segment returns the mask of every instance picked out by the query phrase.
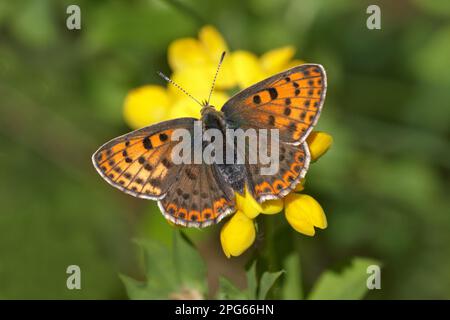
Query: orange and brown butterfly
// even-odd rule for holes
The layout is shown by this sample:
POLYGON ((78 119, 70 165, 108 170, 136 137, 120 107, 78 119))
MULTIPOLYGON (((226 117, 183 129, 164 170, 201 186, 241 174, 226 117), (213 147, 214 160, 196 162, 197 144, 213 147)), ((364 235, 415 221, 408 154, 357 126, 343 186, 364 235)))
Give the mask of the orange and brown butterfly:
POLYGON ((261 164, 251 164, 246 157, 244 164, 175 164, 172 160, 171 153, 178 141, 171 139, 176 129, 184 129, 193 132, 195 118, 182 118, 166 121, 137 130, 114 139, 101 146, 94 154, 92 158, 94 166, 103 178, 111 185, 133 196, 146 199, 156 200, 165 218, 176 224, 191 227, 205 227, 216 223, 235 211, 235 192, 242 194, 246 187, 254 198, 260 203, 266 200, 282 198, 295 188, 306 173, 310 162, 310 154, 306 139, 319 118, 326 94, 326 74, 324 68, 317 64, 303 64, 273 76, 237 93, 218 111, 208 103, 202 104, 201 119, 203 129, 214 128, 224 131, 226 129, 279 129, 279 168, 274 175, 261 175, 260 170, 261 164))

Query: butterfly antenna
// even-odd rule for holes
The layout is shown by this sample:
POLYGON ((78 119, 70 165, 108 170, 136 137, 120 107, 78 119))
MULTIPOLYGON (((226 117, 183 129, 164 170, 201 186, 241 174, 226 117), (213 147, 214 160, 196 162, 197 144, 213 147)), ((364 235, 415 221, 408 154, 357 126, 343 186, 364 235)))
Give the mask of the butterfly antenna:
POLYGON ((171 84, 177 88, 200 105, 201 106, 203 106, 203 104, 189 93, 183 88, 160 71, 156 73, 166 81, 171 84))
POLYGON ((209 105, 212 94, 213 93, 216 81, 219 71, 225 56, 226 52, 224 51, 222 54, 218 64, 218 66, 216 70, 215 76, 214 76, 211 88, 207 102, 207 105, 209 105))

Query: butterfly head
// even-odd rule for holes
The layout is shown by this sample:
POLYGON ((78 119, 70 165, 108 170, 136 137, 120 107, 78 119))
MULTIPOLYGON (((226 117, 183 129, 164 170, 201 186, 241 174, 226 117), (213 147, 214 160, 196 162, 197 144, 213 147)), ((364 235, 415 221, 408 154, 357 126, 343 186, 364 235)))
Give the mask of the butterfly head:
POLYGON ((213 106, 209 104, 204 104, 206 105, 203 105, 200 111, 202 118, 204 118, 208 115, 214 115, 218 116, 222 113, 219 111, 213 106))

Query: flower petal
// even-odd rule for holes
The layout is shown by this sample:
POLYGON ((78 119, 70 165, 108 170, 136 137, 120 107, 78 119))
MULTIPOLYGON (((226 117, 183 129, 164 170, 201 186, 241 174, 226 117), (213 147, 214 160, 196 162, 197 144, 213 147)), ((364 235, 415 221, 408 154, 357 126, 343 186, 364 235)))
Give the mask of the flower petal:
POLYGON ((245 214, 248 218, 253 219, 260 214, 263 210, 262 206, 252 197, 246 186, 243 197, 242 195, 241 195, 237 192, 235 193, 236 197, 236 207, 245 214))
POLYGON ((304 190, 304 185, 306 181, 306 179, 304 178, 302 179, 301 179, 299 184, 295 187, 294 191, 296 192, 300 192, 304 190))
POLYGON ((313 131, 307 138, 307 142, 310 150, 311 156, 312 161, 315 161, 328 151, 328 150, 331 146, 333 140, 332 136, 324 132, 318 131, 313 131))
POLYGON ((220 110, 224 104, 228 101, 230 97, 226 93, 219 91, 215 90, 212 95, 211 98, 210 105, 214 106, 217 110, 220 110))
POLYGON ((188 67, 199 66, 204 65, 209 62, 209 57, 205 51, 203 45, 197 40, 193 38, 182 38, 172 42, 169 46, 168 51, 168 61, 170 66, 173 71, 181 70, 188 67))
MULTIPOLYGON (((185 117, 192 117, 200 120, 201 115, 200 112, 202 107, 190 98, 185 96, 176 100, 173 104, 168 111, 168 119, 173 119, 185 117)), ((211 98, 210 104, 214 106, 219 110, 223 105, 229 98, 227 94, 219 91, 215 91, 211 98)))
POLYGON ((261 213, 266 214, 274 214, 278 213, 282 210, 284 205, 283 200, 279 199, 275 200, 267 200, 261 204, 256 201, 246 187, 244 192, 244 196, 243 196, 236 192, 236 207, 240 210, 250 218, 253 219, 261 213))
MULTIPOLYGON (((219 72, 217 76, 215 87, 219 89, 229 89, 237 85, 236 78, 233 67, 232 60, 225 58, 219 72)), ((218 64, 217 63, 209 65, 207 68, 208 70, 208 76, 204 80, 209 87, 211 86, 214 76, 217 70, 218 64)))
POLYGON ((272 75, 281 71, 285 70, 289 62, 295 54, 295 48, 292 46, 287 46, 279 48, 269 51, 261 56, 260 61, 263 69, 268 75, 272 75))
POLYGON ((221 35, 216 28, 210 25, 206 25, 199 32, 199 39, 209 57, 213 63, 217 64, 221 56, 222 52, 228 51, 227 45, 224 39, 221 35))
POLYGON ((131 90, 125 98, 123 112, 125 121, 131 128, 136 129, 158 122, 165 120, 167 116, 168 108, 170 101, 170 99, 164 87, 153 85, 146 85, 141 87, 131 90))
POLYGON ((266 214, 276 214, 282 211, 284 206, 284 203, 282 199, 278 199, 274 200, 268 200, 262 203, 261 205, 262 209, 261 213, 266 214))
POLYGON ((200 106, 194 101, 188 97, 183 97, 179 99, 170 107, 168 114, 168 118, 171 119, 175 119, 185 117, 193 117, 199 119, 201 115, 200 114, 201 106, 200 106))
POLYGON ((324 230, 327 226, 327 222, 325 214, 321 206, 315 199, 308 195, 291 193, 285 199, 286 208, 285 213, 286 218, 291 226, 297 231, 306 235, 313 236, 315 233, 314 227, 318 227, 324 230))
POLYGON ((232 61, 234 73, 236 78, 237 84, 242 88, 246 88, 251 85, 265 78, 262 70, 257 56, 250 52, 246 51, 236 51, 231 55, 230 60, 232 61))
POLYGON ((239 256, 252 245, 254 241, 256 236, 256 232, 253 220, 249 218, 242 212, 239 209, 223 227, 220 234, 220 238, 223 250, 226 256, 229 258, 232 256, 239 256))
POLYGON ((308 236, 314 236, 315 234, 315 230, 313 225, 307 220, 300 217, 295 216, 290 212, 289 214, 286 210, 285 215, 285 216, 289 224, 290 224, 292 228, 298 232, 308 236))
MULTIPOLYGON (((210 72, 210 68, 205 65, 200 66, 187 66, 184 68, 176 71, 171 75, 171 79, 183 88, 192 95, 192 96, 201 101, 208 98, 212 80, 206 80, 208 79, 212 79, 212 76, 210 72)), ((168 85, 168 90, 171 96, 177 99, 186 97, 186 95, 179 89, 172 85, 168 85)))

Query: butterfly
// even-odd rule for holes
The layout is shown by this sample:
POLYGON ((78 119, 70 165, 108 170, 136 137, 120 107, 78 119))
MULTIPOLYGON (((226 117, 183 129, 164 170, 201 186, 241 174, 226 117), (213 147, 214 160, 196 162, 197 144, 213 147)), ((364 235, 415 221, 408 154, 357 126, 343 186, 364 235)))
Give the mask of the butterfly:
MULTIPOLYGON (((202 104, 200 120, 204 129, 213 128, 223 131, 227 129, 279 129, 279 168, 273 175, 262 175, 260 171, 261 164, 246 162, 239 164, 208 164, 204 163, 176 164, 172 161, 171 153, 177 142, 171 139, 178 128, 192 132, 196 118, 182 118, 166 121, 137 130, 114 139, 101 146, 92 156, 93 163, 98 172, 108 183, 126 193, 139 198, 156 200, 164 217, 175 224, 190 227, 205 227, 217 223, 227 216, 236 211, 235 191, 242 194, 247 190, 260 203, 267 200, 282 198, 294 189, 307 172, 310 161, 310 154, 306 139, 319 118, 326 94, 326 72, 320 64, 303 64, 270 77, 243 90, 228 100, 219 111, 207 102, 202 104)), ((168 81, 179 87, 168 78, 162 75, 168 81)))

